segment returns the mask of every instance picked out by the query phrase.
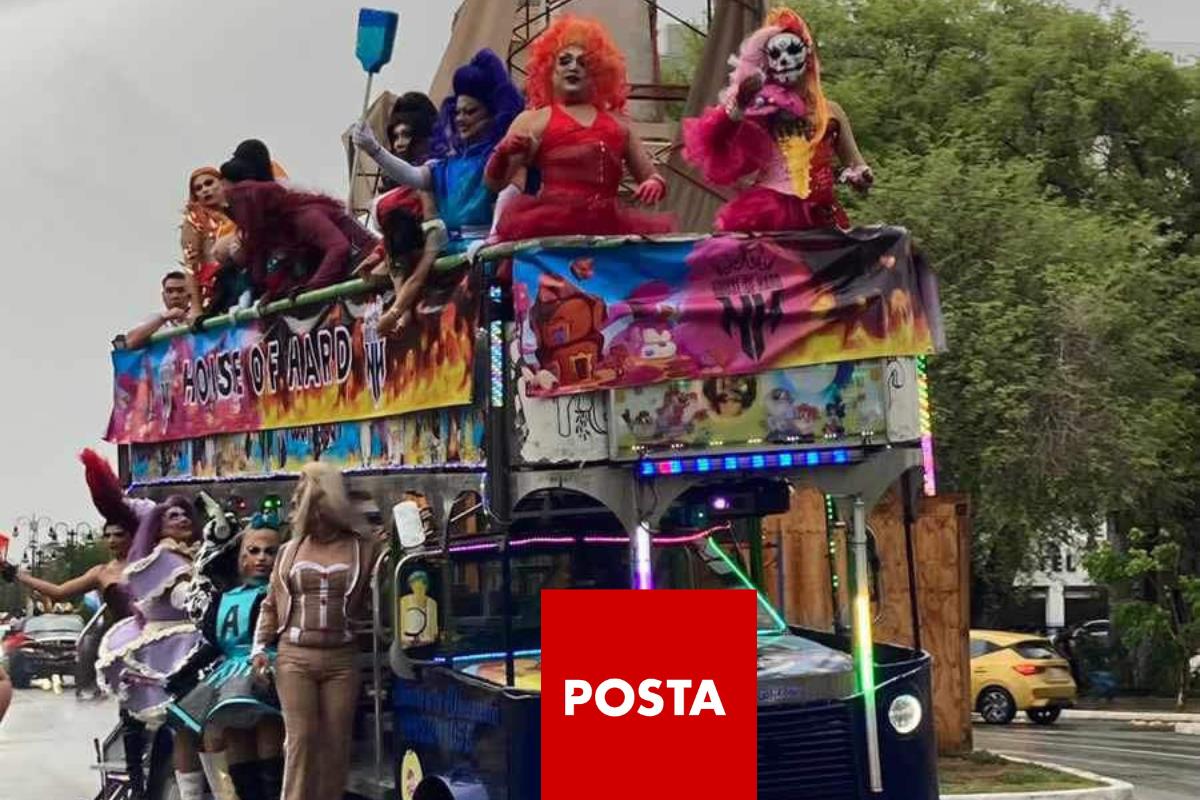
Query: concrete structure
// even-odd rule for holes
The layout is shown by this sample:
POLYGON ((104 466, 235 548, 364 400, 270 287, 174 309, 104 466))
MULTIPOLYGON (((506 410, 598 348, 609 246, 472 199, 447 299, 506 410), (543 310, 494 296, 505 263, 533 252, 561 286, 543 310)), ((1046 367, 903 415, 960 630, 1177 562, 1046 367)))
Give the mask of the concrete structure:
POLYGON ((1029 590, 1030 601, 1044 601, 1044 616, 1037 624, 1052 633, 1066 627, 1105 616, 1103 588, 1096 585, 1083 565, 1082 558, 1088 547, 1105 537, 1101 530, 1090 535, 1084 532, 1077 532, 1066 541, 1048 549, 1037 569, 1019 576, 1015 585, 1029 590))

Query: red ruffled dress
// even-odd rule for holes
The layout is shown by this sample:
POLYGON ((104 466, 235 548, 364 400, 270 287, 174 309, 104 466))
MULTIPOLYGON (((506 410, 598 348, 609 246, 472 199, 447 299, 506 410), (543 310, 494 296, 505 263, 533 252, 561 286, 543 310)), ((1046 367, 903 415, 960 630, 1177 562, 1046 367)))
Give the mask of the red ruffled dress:
POLYGON ((750 174, 755 174, 753 185, 718 210, 714 226, 719 232, 766 232, 803 230, 819 228, 850 228, 850 222, 836 195, 836 151, 841 129, 837 118, 830 119, 809 167, 809 195, 803 198, 797 195, 784 153, 763 122, 752 118, 735 122, 720 106, 707 109, 702 118, 684 120, 684 156, 699 168, 708 180, 721 185, 731 185, 750 174))
POLYGON ((540 173, 541 187, 537 196, 522 195, 510 201, 505 208, 497 228, 498 238, 508 241, 550 236, 581 235, 659 234, 676 230, 673 215, 636 210, 622 205, 617 198, 629 136, 628 130, 611 114, 599 110, 591 126, 582 125, 560 106, 554 105, 542 138, 535 165, 540 173))

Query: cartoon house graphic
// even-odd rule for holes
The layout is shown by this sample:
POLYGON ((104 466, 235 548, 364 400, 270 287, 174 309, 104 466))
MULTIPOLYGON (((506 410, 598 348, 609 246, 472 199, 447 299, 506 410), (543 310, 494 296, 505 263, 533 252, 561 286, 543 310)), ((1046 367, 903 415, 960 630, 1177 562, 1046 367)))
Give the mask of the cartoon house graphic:
POLYGON ((561 386, 591 382, 599 363, 605 337, 600 333, 606 314, 606 308, 603 301, 581 291, 561 277, 546 274, 541 277, 535 302, 530 311, 530 322, 538 345, 536 353, 539 363, 556 376, 561 386))

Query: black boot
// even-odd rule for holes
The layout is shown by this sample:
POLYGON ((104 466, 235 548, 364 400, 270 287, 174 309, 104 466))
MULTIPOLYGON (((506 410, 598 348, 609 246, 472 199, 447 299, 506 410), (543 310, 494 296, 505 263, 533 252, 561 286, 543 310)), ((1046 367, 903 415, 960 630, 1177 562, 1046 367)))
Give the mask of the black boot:
POLYGON ((263 792, 264 788, 260 766, 263 762, 255 761, 249 761, 236 764, 230 764, 229 769, 230 775, 238 796, 239 800, 263 800, 266 796, 263 792))
POLYGON ((281 757, 257 762, 260 766, 260 773, 263 790, 262 800, 279 800, 281 796, 284 771, 284 759, 281 757))
POLYGON ((122 728, 122 738, 131 797, 135 800, 142 800, 145 796, 146 788, 143 757, 145 749, 145 724, 135 718, 123 709, 120 713, 122 728))

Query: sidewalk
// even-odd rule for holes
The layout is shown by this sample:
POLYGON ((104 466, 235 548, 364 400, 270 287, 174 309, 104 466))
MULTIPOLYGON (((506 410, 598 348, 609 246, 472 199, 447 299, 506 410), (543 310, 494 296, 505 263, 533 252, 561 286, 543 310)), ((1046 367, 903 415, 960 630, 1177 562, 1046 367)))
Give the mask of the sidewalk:
POLYGON ((1136 696, 1126 695, 1107 700, 1090 697, 1079 697, 1074 709, 1094 711, 1126 711, 1200 714, 1200 698, 1190 698, 1186 701, 1183 709, 1177 709, 1174 698, 1168 697, 1136 696))
POLYGON ((1173 698, 1151 697, 1118 697, 1108 701, 1091 698, 1080 698, 1076 706, 1063 712, 1063 719, 1093 719, 1115 721, 1155 723, 1180 723, 1200 726, 1200 701, 1189 699, 1185 704, 1183 710, 1178 710, 1173 698))

